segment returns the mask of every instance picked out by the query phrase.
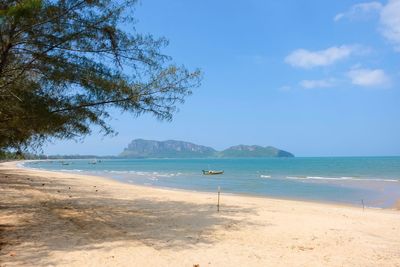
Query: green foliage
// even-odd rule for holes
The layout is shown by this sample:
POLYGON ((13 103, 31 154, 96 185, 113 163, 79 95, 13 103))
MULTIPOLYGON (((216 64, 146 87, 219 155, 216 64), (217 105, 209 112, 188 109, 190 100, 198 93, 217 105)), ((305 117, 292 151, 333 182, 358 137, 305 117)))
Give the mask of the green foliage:
POLYGON ((188 142, 174 140, 160 141, 149 140, 139 139, 135 139, 129 144, 119 156, 127 158, 200 158, 211 157, 215 156, 216 152, 214 149, 209 147, 198 145, 188 142))
POLYGON ((222 151, 217 151, 212 148, 187 142, 174 140, 163 141, 159 141, 139 139, 135 139, 129 144, 119 156, 119 157, 132 158, 255 158, 278 157, 294 157, 294 155, 286 151, 269 146, 265 147, 254 145, 250 146, 244 145, 233 146, 222 151))
POLYGON ((0 11, 0 16, 4 16, 8 17, 8 19, 18 20, 24 18, 30 17, 32 18, 42 7, 43 2, 40 0, 22 0, 24 1, 19 1, 14 4, 8 5, 5 6, 5 9, 1 10, 0 11))
POLYGON ((232 158, 241 158, 252 157, 256 158, 265 157, 294 157, 294 155, 286 151, 278 149, 274 147, 268 146, 269 147, 264 147, 255 145, 251 146, 243 145, 237 145, 239 146, 234 146, 219 152, 219 157, 232 158))
POLYGON ((159 119, 171 120, 177 104, 183 103, 185 97, 191 94, 191 89, 200 84, 200 71, 191 72, 184 67, 177 66, 171 62, 171 58, 160 52, 168 43, 166 39, 137 33, 134 26, 133 8, 136 0, 13 0, 15 1, 0 1, 0 149, 22 149, 28 146, 39 146, 50 138, 69 139, 91 133, 91 125, 98 125, 106 135, 113 132, 106 123, 109 108, 116 108, 130 113, 135 117, 149 112, 159 119))
POLYGON ((8 161, 9 160, 17 160, 36 159, 43 159, 46 157, 27 153, 23 153, 19 151, 15 152, 6 151, 0 150, 0 161, 4 160, 8 161))

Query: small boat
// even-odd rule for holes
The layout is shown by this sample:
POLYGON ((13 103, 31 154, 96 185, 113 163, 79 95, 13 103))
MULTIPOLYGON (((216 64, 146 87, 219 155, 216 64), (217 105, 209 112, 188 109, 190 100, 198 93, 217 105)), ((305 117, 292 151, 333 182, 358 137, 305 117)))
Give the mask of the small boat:
POLYGON ((204 176, 205 175, 219 175, 224 173, 224 171, 207 170, 206 170, 202 170, 204 176))

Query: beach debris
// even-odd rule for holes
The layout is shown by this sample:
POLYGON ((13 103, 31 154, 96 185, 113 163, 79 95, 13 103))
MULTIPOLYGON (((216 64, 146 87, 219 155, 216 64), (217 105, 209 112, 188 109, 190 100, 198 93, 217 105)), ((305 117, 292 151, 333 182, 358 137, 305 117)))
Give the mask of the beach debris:
POLYGON ((42 182, 42 186, 45 186, 44 182, 43 184, 42 182))
POLYGON ((315 248, 312 247, 300 246, 296 247, 299 249, 297 250, 305 251, 309 250, 313 250, 315 248))
POLYGON ((200 265, 198 264, 194 264, 193 267, 200 267, 200 265))
POLYGON ((59 193, 62 191, 58 190, 56 191, 59 193))
POLYGON ((13 257, 16 256, 16 252, 15 251, 11 251, 8 255, 13 257))
POLYGON ((98 192, 97 188, 95 191, 96 192, 98 192))
POLYGON ((69 191, 71 188, 72 187, 69 187, 69 191))
POLYGON ((292 250, 307 251, 314 250, 314 247, 300 246, 301 245, 297 246, 293 245, 291 247, 292 250))

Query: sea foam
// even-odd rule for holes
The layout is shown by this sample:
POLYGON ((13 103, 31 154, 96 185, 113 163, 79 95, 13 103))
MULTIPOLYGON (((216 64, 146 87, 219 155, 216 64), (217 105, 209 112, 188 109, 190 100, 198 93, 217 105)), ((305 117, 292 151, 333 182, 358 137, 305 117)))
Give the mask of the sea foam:
POLYGON ((360 181, 368 181, 387 182, 400 182, 400 180, 392 179, 385 179, 369 178, 349 177, 329 177, 311 176, 307 176, 303 177, 299 176, 287 176, 286 179, 301 180, 330 180, 341 181, 345 180, 360 181))

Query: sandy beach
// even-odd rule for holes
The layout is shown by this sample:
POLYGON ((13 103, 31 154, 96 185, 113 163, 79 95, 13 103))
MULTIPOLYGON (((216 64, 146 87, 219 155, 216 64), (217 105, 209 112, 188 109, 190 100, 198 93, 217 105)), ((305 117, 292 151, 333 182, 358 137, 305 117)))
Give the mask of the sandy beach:
POLYGON ((228 195, 221 194, 221 212, 216 209, 217 194, 168 190, 125 184, 99 177, 25 169, 19 168, 15 162, 0 163, 0 266, 192 266, 196 264, 202 266, 400 266, 400 210, 384 210, 307 202, 228 195))

